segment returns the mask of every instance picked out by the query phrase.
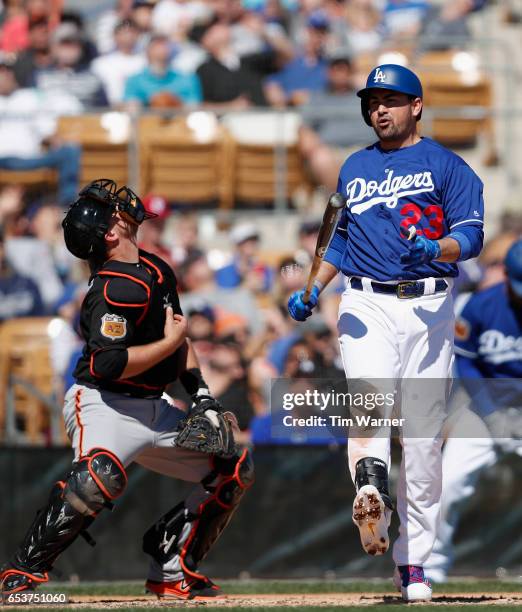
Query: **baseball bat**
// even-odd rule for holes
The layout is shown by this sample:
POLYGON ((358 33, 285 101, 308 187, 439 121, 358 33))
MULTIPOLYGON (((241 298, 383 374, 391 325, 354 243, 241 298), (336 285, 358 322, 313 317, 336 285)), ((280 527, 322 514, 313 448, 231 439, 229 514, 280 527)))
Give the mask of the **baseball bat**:
POLYGON ((313 260, 311 268, 303 297, 303 302, 308 303, 315 279, 337 224, 338 218, 341 210, 345 204, 345 200, 341 193, 335 192, 329 198, 323 217, 319 231, 313 260))

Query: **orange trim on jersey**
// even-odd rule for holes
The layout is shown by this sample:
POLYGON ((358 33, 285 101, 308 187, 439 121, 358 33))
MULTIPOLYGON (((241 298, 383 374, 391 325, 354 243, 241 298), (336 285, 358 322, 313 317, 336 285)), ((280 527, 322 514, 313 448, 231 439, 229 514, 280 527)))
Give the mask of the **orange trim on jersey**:
POLYGON ((124 303, 116 302, 110 299, 107 294, 107 288, 109 284, 110 280, 107 280, 104 286, 103 294, 106 301, 111 305, 119 307, 139 308, 143 308, 148 306, 148 301, 144 303, 139 304, 133 303, 124 303))
POLYGON ((79 456, 82 457, 83 455, 83 443, 84 427, 81 420, 81 401, 82 389, 80 389, 76 392, 75 399, 75 407, 76 419, 77 425, 79 429, 79 456))
POLYGON ((90 366, 89 368, 91 376, 95 377, 96 378, 101 378, 100 376, 95 373, 94 366, 94 358, 95 354, 99 351, 95 351, 91 354, 90 359, 90 366))
MULTIPOLYGON (((150 287, 142 280, 127 274, 117 272, 107 271, 103 271, 98 272, 98 276, 109 276, 127 278, 136 283, 142 285, 145 289, 147 293, 147 303, 144 307, 144 310, 137 321, 135 325, 140 325, 148 311, 150 300, 150 287)), ((105 288, 104 293, 105 295, 105 288)))
POLYGON ((125 379, 119 379, 115 381, 115 382, 119 384, 125 384, 146 389, 157 391, 165 388, 165 386, 164 385, 160 386, 153 386, 140 383, 138 383, 125 379))
POLYGON ((152 268, 156 273, 158 277, 158 284, 162 284, 164 280, 164 277, 160 269, 153 263, 148 259, 142 256, 139 256, 139 259, 143 261, 152 268))

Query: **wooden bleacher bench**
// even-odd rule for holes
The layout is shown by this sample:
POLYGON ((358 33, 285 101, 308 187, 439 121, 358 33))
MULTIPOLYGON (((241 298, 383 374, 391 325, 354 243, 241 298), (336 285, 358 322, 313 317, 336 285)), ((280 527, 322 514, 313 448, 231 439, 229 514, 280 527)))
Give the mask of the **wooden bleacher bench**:
POLYGON ((493 120, 487 113, 493 109, 493 87, 491 79, 484 72, 477 69, 474 79, 467 80, 471 73, 461 73, 453 68, 452 61, 456 52, 452 50, 426 53, 419 58, 413 68, 418 74, 423 84, 424 92, 424 101, 427 108, 438 109, 468 107, 475 108, 479 111, 484 111, 485 116, 468 118, 446 116, 436 110, 431 126, 430 135, 445 146, 455 147, 476 145, 478 138, 483 135, 486 141, 487 151, 484 163, 488 164, 497 158, 495 145, 493 120))
POLYGON ((232 207, 231 176, 231 142, 227 132, 218 124, 214 133, 205 140, 198 139, 197 135, 189 126, 184 117, 168 118, 152 115, 143 117, 139 121, 140 167, 141 174, 140 189, 143 194, 150 193, 159 194, 171 201, 190 204, 206 203, 216 201, 223 210, 232 207))
POLYGON ((49 169, 27 170, 17 170, 19 171, 0 169, 0 185, 20 185, 26 187, 30 187, 44 185, 57 185, 57 174, 55 170, 49 169))
MULTIPOLYGON (((81 145, 82 149, 80 180, 80 184, 84 184, 101 177, 108 177, 120 184, 126 184, 129 178, 128 168, 129 164, 128 147, 130 133, 126 130, 111 131, 111 114, 103 114, 99 115, 61 116, 58 121, 57 134, 63 140, 81 145)), ((126 115, 115 113, 125 128, 126 115)))
POLYGON ((58 391, 50 356, 50 346, 49 325, 52 321, 52 317, 24 317, 3 322, 0 326, 0 438, 4 438, 7 430, 9 438, 40 445, 46 442, 51 420, 59 418, 61 428, 61 418, 58 413, 62 411, 57 403, 58 391), (17 426, 21 423, 23 428, 20 432, 17 426))

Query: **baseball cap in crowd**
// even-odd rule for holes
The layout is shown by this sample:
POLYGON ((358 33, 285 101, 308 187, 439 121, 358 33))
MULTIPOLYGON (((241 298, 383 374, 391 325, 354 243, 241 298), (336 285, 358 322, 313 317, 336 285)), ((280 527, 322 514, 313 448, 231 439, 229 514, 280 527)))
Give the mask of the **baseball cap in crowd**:
POLYGON ((163 197, 158 195, 150 194, 143 199, 143 204, 146 212, 155 214, 159 220, 163 220, 169 217, 170 213, 169 206, 167 200, 163 197))
POLYGON ((299 235, 309 235, 318 233, 322 222, 318 219, 312 219, 310 220, 306 220, 301 223, 299 230, 299 235))
POLYGON ((76 24, 71 22, 65 22, 57 26, 53 33, 52 39, 54 43, 71 42, 83 42, 83 37, 82 32, 76 24))
POLYGON ((511 286, 513 290, 518 296, 522 298, 522 239, 520 239, 512 245, 507 254, 505 261, 506 272, 511 286))
POLYGON ((307 20, 307 25, 308 27, 320 30, 330 30, 330 21, 326 13, 322 10, 316 10, 311 12, 307 20))
POLYGON ((156 0, 135 0, 133 3, 133 7, 131 8, 135 9, 143 7, 147 7, 154 8, 156 4, 156 0))
POLYGON ((199 315, 204 317, 214 324, 216 317, 213 309, 209 303, 202 300, 197 300, 188 308, 188 316, 199 315))
POLYGON ((235 245, 239 245, 248 240, 254 239, 259 240, 260 236, 257 228, 254 224, 250 223, 240 223, 232 228, 230 232, 230 239, 235 245))

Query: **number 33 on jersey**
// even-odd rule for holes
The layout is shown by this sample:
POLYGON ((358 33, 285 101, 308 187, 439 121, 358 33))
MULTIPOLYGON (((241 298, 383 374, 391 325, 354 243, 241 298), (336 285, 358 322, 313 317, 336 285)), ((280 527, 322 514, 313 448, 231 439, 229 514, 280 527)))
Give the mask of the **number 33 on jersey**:
POLYGON ((400 263, 400 255, 408 249, 405 236, 412 225, 419 235, 435 241, 453 232, 466 232, 466 227, 483 228, 483 184, 476 174, 460 157, 426 137, 413 146, 387 151, 382 149, 377 143, 350 156, 341 168, 337 190, 346 197, 346 205, 335 236, 325 259, 338 267, 345 275, 365 276, 379 281, 419 279, 429 277, 453 277, 457 275, 457 265, 433 261, 406 271, 400 263))

